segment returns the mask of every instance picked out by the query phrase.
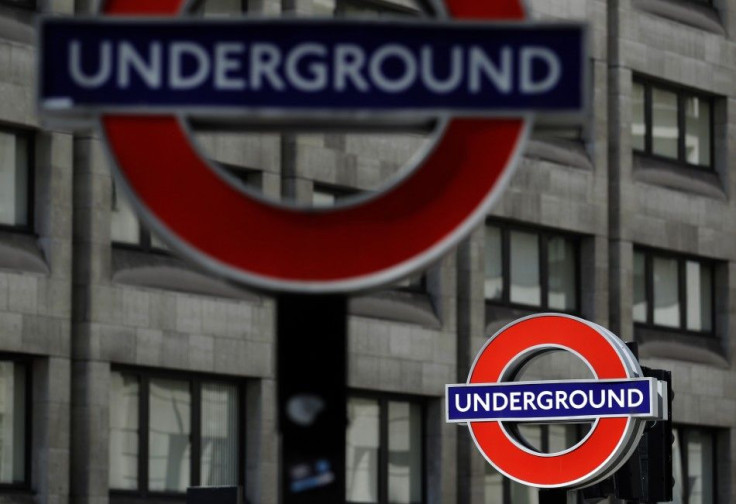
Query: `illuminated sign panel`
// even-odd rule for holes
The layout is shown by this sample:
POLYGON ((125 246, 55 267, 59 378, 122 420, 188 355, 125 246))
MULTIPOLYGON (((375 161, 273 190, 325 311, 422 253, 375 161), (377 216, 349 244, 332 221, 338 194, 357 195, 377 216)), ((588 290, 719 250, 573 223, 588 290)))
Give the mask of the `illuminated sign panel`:
POLYGON ((119 107, 173 108, 191 110, 217 108, 230 112, 239 109, 362 111, 383 112, 399 111, 446 112, 473 115, 494 111, 578 111, 583 106, 584 30, 579 26, 526 25, 522 26, 433 23, 302 21, 205 21, 77 20, 47 19, 42 26, 43 55, 41 105, 48 113, 90 107, 112 109, 119 107))
POLYGON ((447 422, 457 422, 503 420, 508 421, 578 420, 610 417, 633 416, 656 419, 658 407, 656 380, 647 378, 623 381, 551 381, 535 383, 520 382, 486 385, 448 385, 447 390, 447 422))

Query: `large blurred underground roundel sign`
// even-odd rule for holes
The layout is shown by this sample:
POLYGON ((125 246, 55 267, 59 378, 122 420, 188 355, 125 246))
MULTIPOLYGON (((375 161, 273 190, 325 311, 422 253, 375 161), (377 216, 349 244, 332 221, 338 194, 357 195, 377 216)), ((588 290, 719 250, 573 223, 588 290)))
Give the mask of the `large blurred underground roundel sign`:
POLYGON ((522 0, 446 0, 432 5, 437 17, 387 21, 275 18, 208 20, 184 16, 192 6, 184 0, 103 0, 102 16, 86 18, 46 18, 41 22, 39 105, 47 120, 94 120, 116 166, 117 184, 125 191, 143 218, 172 248, 220 276, 264 289, 303 292, 342 292, 368 288, 399 279, 438 258, 479 223, 508 180, 535 113, 579 113, 584 106, 585 36, 582 26, 526 23, 522 0), (315 209, 267 201, 203 158, 190 138, 187 119, 200 116, 223 121, 260 120, 287 127, 315 118, 332 125, 349 120, 394 125, 410 119, 435 119, 435 142, 413 169, 383 190, 330 209, 315 209))
POLYGON ((602 326, 574 317, 558 314, 542 314, 521 319, 506 326, 490 338, 477 356, 465 384, 448 385, 446 392, 446 413, 448 422, 467 425, 478 449, 497 470, 518 482, 541 488, 576 488, 588 486, 610 476, 626 462, 638 445, 646 422, 667 419, 667 383, 651 378, 645 378, 637 359, 620 339, 602 326), (542 453, 529 444, 515 427, 520 423, 550 424, 592 422, 587 436, 573 446, 557 453, 542 453), (560 350, 569 352, 582 360, 595 378, 586 380, 515 381, 525 367, 534 365, 534 358, 546 352, 560 350))

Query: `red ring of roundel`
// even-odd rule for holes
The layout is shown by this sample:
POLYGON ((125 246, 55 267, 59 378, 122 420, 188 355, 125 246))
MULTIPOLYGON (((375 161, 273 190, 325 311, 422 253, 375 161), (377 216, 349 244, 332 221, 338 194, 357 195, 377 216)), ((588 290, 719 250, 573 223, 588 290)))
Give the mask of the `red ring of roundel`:
MULTIPOLYGON (((378 284, 378 278, 385 279, 429 259, 431 250, 438 250, 487 198, 506 170, 523 133, 524 119, 455 119, 450 121, 444 136, 424 163, 397 185, 363 204, 322 212, 303 211, 271 205, 245 195, 226 183, 198 156, 175 116, 127 116, 106 114, 101 117, 102 130, 123 180, 153 226, 165 229, 178 247, 218 273, 261 287, 300 290, 300 286, 351 284, 361 288, 378 284)), ((456 19, 524 19, 521 0, 446 0, 449 15, 456 19)), ((186 0, 108 0, 102 12, 110 15, 177 16, 186 0)))
MULTIPOLYGON (((504 432, 499 422, 471 422, 469 426, 478 448, 499 471, 516 480, 539 487, 564 487, 585 481, 603 467, 623 441, 631 418, 601 418, 586 440, 572 450, 557 456, 536 455, 519 449, 504 432)), ((495 336, 479 354, 470 372, 468 383, 498 383, 504 369, 516 356, 532 347, 543 345, 556 345, 569 348, 577 352, 590 363, 598 379, 614 379, 629 378, 625 365, 614 346, 598 331, 581 320, 566 316, 544 315, 529 318, 509 326, 495 336)))

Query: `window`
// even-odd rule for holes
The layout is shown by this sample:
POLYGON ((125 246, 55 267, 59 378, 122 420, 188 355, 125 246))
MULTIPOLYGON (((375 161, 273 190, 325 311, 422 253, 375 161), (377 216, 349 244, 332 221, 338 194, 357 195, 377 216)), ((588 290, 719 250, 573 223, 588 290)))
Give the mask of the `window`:
POLYGON ((30 230, 32 222, 32 214, 33 160, 33 135, 26 131, 0 128, 0 227, 24 230, 30 230))
POLYGON ((229 17, 234 14, 238 14, 247 12, 247 0, 201 0, 196 6, 194 12, 204 17, 218 18, 219 17, 229 17))
MULTIPOLYGON (((563 451, 573 446, 583 438, 589 428, 589 424, 551 424, 547 425, 513 424, 507 423, 507 427, 518 436, 522 437, 528 447, 541 453, 554 453, 563 451)), ((538 504, 538 489, 518 483, 503 476, 490 464, 486 462, 484 478, 484 504, 538 504)))
POLYGON ((128 199, 113 184, 112 189, 111 232, 111 240, 114 244, 133 247, 141 249, 145 251, 152 251, 165 252, 169 250, 166 244, 153 234, 141 224, 128 199))
POLYGON ((633 318, 635 322, 652 326, 698 333, 712 334, 714 323, 714 283, 713 266, 711 262, 677 256, 645 250, 634 250, 634 285, 633 318))
POLYGON ((148 493, 169 494, 182 494, 190 486, 215 486, 244 484, 244 472, 242 462, 244 455, 243 434, 244 418, 242 385, 231 382, 163 374, 161 375, 135 371, 113 371, 111 375, 109 427, 110 431, 110 460, 109 485, 111 490, 133 492, 144 496, 148 493))
POLYGON ((396 289, 408 292, 423 293, 427 293, 427 277, 426 273, 420 272, 411 275, 393 284, 396 289))
POLYGON ((713 98, 708 96, 677 88, 653 83, 638 79, 633 82, 632 93, 632 146, 635 152, 650 156, 671 160, 690 166, 709 168, 713 166, 713 98))
POLYGON ((713 504, 717 503, 716 492, 717 484, 716 441, 716 430, 687 427, 680 427, 676 429, 676 434, 673 446, 673 475, 675 482, 673 489, 673 503, 682 504, 713 504))
POLYGON ((531 135, 533 139, 550 141, 559 140, 575 141, 579 142, 582 138, 582 127, 575 125, 569 125, 539 124, 535 124, 534 128, 531 135))
POLYGON ((348 400, 349 424, 346 435, 346 499, 348 503, 407 504, 416 504, 424 502, 423 431, 424 406, 419 402, 386 398, 354 396, 348 400))
POLYGON ((578 274, 578 241, 574 238, 551 232, 530 230, 497 224, 485 226, 485 280, 484 287, 486 300, 494 302, 535 307, 566 312, 577 312, 579 303, 578 274))
POLYGON ((0 488, 28 488, 30 477, 30 461, 31 433, 30 426, 31 392, 30 369, 29 363, 22 360, 0 360, 0 488))

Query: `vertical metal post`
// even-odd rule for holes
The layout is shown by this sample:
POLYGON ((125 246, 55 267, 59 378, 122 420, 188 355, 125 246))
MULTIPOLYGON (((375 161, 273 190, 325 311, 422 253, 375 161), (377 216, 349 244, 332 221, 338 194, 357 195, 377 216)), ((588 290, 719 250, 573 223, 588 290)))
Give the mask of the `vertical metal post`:
POLYGON ((539 504, 578 504, 579 500, 577 491, 573 490, 559 489, 541 489, 539 492, 539 504))
POLYGON ((296 504, 320 502, 331 503, 345 502, 345 441, 347 421, 347 297, 335 295, 308 295, 282 294, 277 297, 277 361, 278 417, 281 440, 281 504, 296 504))

